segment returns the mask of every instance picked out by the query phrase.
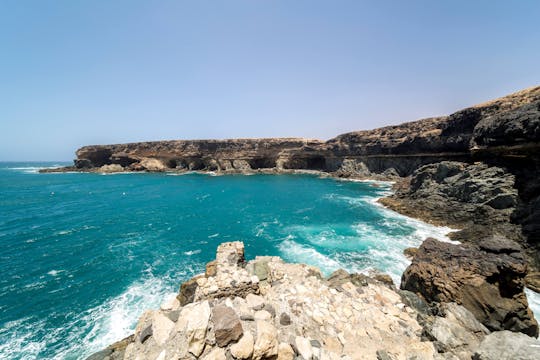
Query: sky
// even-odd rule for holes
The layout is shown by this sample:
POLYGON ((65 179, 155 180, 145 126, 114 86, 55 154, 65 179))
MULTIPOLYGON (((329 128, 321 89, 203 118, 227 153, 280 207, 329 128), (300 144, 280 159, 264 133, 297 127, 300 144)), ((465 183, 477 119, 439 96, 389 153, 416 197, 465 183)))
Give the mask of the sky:
POLYGON ((135 0, 0 0, 0 161, 37 160, 72 160, 77 148, 86 145, 156 140, 261 137, 299 137, 328 139, 345 132, 367 129, 451 113, 465 107, 540 84, 540 1, 455 0, 439 1, 244 0, 143 1, 135 0))

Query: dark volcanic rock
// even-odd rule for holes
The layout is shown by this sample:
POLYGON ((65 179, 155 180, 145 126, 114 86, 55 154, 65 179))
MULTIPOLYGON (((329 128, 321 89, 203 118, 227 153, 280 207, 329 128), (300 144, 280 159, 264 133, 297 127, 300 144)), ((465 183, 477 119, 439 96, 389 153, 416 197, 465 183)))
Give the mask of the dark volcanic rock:
POLYGON ((527 299, 524 293, 524 278, 527 272, 527 265, 524 257, 521 252, 503 253, 495 253, 482 250, 475 246, 471 245, 443 243, 433 239, 427 239, 420 247, 411 265, 407 268, 402 277, 401 288, 420 294, 427 302, 457 302, 473 313, 478 320, 491 330, 508 330, 522 332, 532 336, 538 335, 538 325, 528 307, 527 299))
POLYGON ((522 241, 521 232, 518 226, 512 220, 512 215, 515 210, 515 206, 519 201, 518 192, 514 187, 515 177, 500 167, 489 166, 483 163, 467 164, 467 163, 443 161, 439 163, 423 166, 415 172, 408 187, 398 190, 394 196, 381 200, 382 203, 400 212, 432 222, 462 228, 460 232, 452 235, 455 240, 476 242, 485 238, 499 234, 516 241, 522 241))
POLYGON ((218 346, 223 347, 230 343, 230 342, 238 340, 243 334, 243 328, 239 317, 233 309, 224 305, 217 305, 212 310, 212 319, 214 326, 215 338, 218 346))
POLYGON ((180 290, 178 296, 177 294, 177 298, 179 301, 181 306, 183 306, 190 303, 194 301, 195 292, 198 286, 197 283, 197 279, 204 276, 205 275, 202 276, 194 277, 187 281, 181 284, 180 290))

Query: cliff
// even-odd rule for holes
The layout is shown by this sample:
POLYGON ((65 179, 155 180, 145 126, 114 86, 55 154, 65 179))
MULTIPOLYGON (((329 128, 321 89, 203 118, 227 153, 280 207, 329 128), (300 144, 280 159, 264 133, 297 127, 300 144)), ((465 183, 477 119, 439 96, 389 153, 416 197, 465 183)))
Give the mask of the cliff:
POLYGON ((502 98, 461 110, 449 116, 432 118, 371 130, 347 133, 326 141, 291 138, 263 139, 197 140, 181 140, 146 142, 125 144, 85 146, 77 151, 74 169, 95 170, 105 165, 120 165, 112 169, 133 171, 142 170, 156 171, 177 170, 235 171, 267 169, 283 170, 292 169, 318 170, 332 172, 342 170, 344 176, 368 171, 378 173, 390 170, 402 176, 411 175, 419 166, 443 160, 460 160, 469 161, 473 158, 481 158, 494 154, 513 157, 538 154, 540 134, 539 126, 540 87, 533 87, 502 98))

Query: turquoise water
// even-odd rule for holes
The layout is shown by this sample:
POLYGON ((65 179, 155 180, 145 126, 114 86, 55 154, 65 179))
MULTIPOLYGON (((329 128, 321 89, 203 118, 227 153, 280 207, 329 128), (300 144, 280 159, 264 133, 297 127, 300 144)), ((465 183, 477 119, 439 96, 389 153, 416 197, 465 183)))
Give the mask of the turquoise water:
POLYGON ((353 272, 377 269, 387 272, 397 281, 408 263, 402 253, 403 248, 418 245, 427 235, 443 239, 448 229, 433 227, 387 210, 375 204, 376 199, 388 193, 390 183, 350 182, 296 175, 213 176, 196 174, 176 176, 169 174, 37 174, 36 168, 55 164, 0 163, 0 265, 3 273, 0 279, 0 358, 21 359, 79 359, 129 334, 144 309, 158 307, 164 298, 177 292, 180 282, 203 271, 205 263, 213 259, 216 247, 221 241, 244 240, 248 259, 258 255, 279 255, 289 261, 309 263, 318 266, 327 274, 339 267, 353 272))

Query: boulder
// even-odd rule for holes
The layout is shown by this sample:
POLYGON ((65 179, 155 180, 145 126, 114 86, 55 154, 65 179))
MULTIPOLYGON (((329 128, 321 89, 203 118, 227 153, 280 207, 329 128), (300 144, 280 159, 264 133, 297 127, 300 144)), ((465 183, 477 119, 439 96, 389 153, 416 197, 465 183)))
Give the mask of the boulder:
POLYGON ((152 335, 154 339, 158 345, 163 345, 167 340, 171 332, 175 326, 174 322, 169 319, 164 313, 160 311, 156 311, 152 320, 152 327, 153 331, 152 335))
POLYGON ((254 346, 253 355, 253 359, 256 360, 272 357, 278 355, 278 348, 277 329, 273 325, 266 321, 258 320, 256 324, 257 337, 254 346))
POLYGON ((307 360, 311 360, 311 359, 313 355, 313 350, 311 342, 307 339, 301 336, 296 336, 295 341, 295 345, 298 352, 302 357, 303 359, 307 360))
POLYGON ((123 172, 124 170, 124 169, 121 165, 117 164, 106 164, 108 165, 104 165, 99 168, 99 172, 104 173, 110 173, 123 172))
POLYGON ((197 287, 198 287, 197 280, 204 276, 196 276, 187 281, 183 282, 181 285, 179 293, 177 298, 181 306, 191 303, 194 299, 197 287))
POLYGON ((518 331, 533 336, 538 336, 538 325, 528 305, 526 296, 524 292, 524 278, 527 273, 527 265, 524 257, 520 252, 509 253, 493 253, 485 251, 473 245, 456 245, 431 239, 427 239, 420 247, 412 263, 405 271, 402 277, 401 288, 417 293, 429 302, 457 302, 473 313, 476 318, 489 329, 493 331, 504 330, 518 331))
POLYGON ((226 354, 224 349, 219 347, 215 347, 217 348, 214 348, 207 354, 203 357, 203 360, 226 360, 226 354))
POLYGON ((440 352, 445 352, 453 354, 459 358, 469 359, 472 353, 483 339, 485 335, 489 334, 489 330, 477 321, 473 314, 463 307, 454 303, 448 303, 440 306, 438 310, 442 316, 433 317, 424 327, 424 333, 433 341, 440 352))
POLYGON ((215 338, 218 346, 223 347, 229 344, 230 342, 238 340, 243 333, 243 328, 240 319, 234 310, 227 306, 219 304, 212 309, 212 320, 214 327, 215 338))
POLYGON ((246 296, 247 306, 255 310, 261 310, 264 306, 264 298, 260 296, 252 294, 249 294, 246 296))
POLYGON ((181 332, 188 340, 188 351, 196 357, 200 356, 205 346, 205 340, 211 312, 208 301, 204 301, 194 304, 189 304, 182 308, 180 315, 175 328, 177 332, 181 332))
POLYGON ((290 344, 284 343, 280 343, 278 346, 278 353, 277 360, 293 360, 295 357, 295 353, 290 344))
POLYGON ((254 342, 254 338, 252 334, 248 331, 246 331, 237 343, 233 344, 230 348, 231 354, 234 358, 239 359, 247 359, 251 357, 253 353, 254 342))
POLYGON ((485 337, 478 349, 473 356, 473 360, 525 360, 540 359, 540 342, 539 340, 520 333, 515 333, 508 331, 501 331, 499 332, 495 332, 485 337))
POLYGON ((153 158, 143 158, 138 164, 139 167, 143 170, 158 172, 167 170, 168 168, 161 160, 153 158))

